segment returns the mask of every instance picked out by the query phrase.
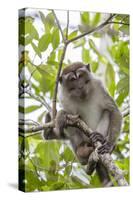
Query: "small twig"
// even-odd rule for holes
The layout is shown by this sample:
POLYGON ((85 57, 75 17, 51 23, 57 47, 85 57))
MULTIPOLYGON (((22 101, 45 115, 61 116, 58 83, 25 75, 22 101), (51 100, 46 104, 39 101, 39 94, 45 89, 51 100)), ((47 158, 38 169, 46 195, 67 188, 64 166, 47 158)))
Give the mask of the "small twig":
POLYGON ((28 93, 29 95, 30 96, 41 103, 41 104, 45 106, 50 113, 51 113, 52 109, 51 108, 44 98, 43 98, 39 96, 37 96, 34 94, 29 90, 30 91, 26 91, 27 95, 28 93))
POLYGON ((76 37, 71 39, 68 41, 67 42, 68 44, 77 40, 87 35, 95 32, 101 29, 105 26, 109 24, 107 23, 116 15, 114 14, 112 15, 110 15, 105 22, 104 22, 98 26, 94 28, 93 28, 90 30, 76 37))
POLYGON ((37 125, 35 126, 41 125, 39 123, 33 120, 29 119, 19 119, 19 125, 37 125))
POLYGON ((43 124, 44 125, 40 125, 33 127, 29 128, 19 127, 19 136, 26 137, 28 137, 39 134, 41 133, 36 133, 43 130, 44 130, 48 128, 50 128, 54 127, 54 123, 52 120, 51 122, 43 124), (31 134, 28 134, 29 133, 31 134))
POLYGON ((66 34, 66 41, 68 39, 68 35, 69 23, 69 11, 67 11, 67 21, 66 34))
POLYGON ((122 114, 123 118, 129 115, 130 113, 130 111, 129 110, 125 110, 122 114))
POLYGON ((127 23, 121 22, 110 21, 110 22, 107 23, 110 24, 116 24, 125 25, 129 26, 131 24, 127 23))
POLYGON ((52 10, 52 12, 56 20, 57 24, 58 27, 62 36, 63 41, 65 44, 66 40, 64 36, 64 34, 58 19, 56 15, 54 10, 52 10))

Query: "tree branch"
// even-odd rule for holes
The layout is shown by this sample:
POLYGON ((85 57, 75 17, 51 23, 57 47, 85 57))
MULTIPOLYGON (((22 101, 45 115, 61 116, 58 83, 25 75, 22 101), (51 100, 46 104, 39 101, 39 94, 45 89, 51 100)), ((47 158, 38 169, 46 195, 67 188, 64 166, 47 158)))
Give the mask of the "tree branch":
POLYGON ((57 24, 58 27, 62 36, 63 41, 65 44, 66 40, 66 37, 65 39, 64 34, 59 21, 56 15, 54 10, 52 10, 52 12, 56 20, 57 24))
POLYGON ((130 113, 129 109, 125 110, 122 114, 123 118, 129 115, 130 113))
POLYGON ((61 71, 63 62, 65 55, 67 47, 67 46, 66 42, 63 49, 63 51, 59 65, 59 68, 57 74, 55 85, 53 98, 52 113, 52 118, 54 119, 56 115, 56 101, 57 97, 58 85, 61 71))
POLYGON ((68 38, 68 34, 69 22, 69 9, 67 12, 67 21, 66 34, 66 41, 68 38))
POLYGON ((24 93, 26 93, 34 99, 36 100, 46 107, 49 112, 51 113, 52 109, 51 108, 44 98, 39 96, 37 96, 34 94, 29 90, 24 93))
MULTIPOLYGON (((122 170, 119 169, 115 164, 110 154, 106 153, 107 154, 97 154, 98 156, 98 157, 107 169, 108 171, 114 178, 120 187, 121 186, 127 186, 128 184, 124 177, 122 170)), ((69 126, 76 127, 83 131, 84 135, 85 134, 88 138, 93 131, 86 125, 86 123, 79 118, 78 115, 76 116, 68 114, 67 117, 66 123, 68 127, 69 126)), ((36 127, 33 127, 26 130, 23 129, 23 134, 21 133, 19 133, 20 136, 25 137, 26 137, 32 136, 40 133, 35 133, 35 132, 43 130, 49 128, 49 127, 53 128, 55 127, 55 123, 53 120, 52 122, 44 124, 44 125, 36 127), (31 134, 24 134, 24 132, 29 133, 31 134), (30 133, 31 132, 33 133, 30 133)), ((97 148, 99 148, 102 144, 99 142, 95 142, 97 143, 93 144, 95 147, 95 151, 97 152, 97 148)), ((22 132, 22 128, 20 131, 22 132)))
MULTIPOLYGON (((101 161, 107 169, 110 174, 112 175, 120 187, 121 186, 127 186, 128 184, 125 178, 124 177, 122 170, 119 169, 115 164, 110 154, 106 153, 104 154, 98 154, 98 156, 101 161)), ((89 128, 88 127, 85 123, 85 122, 80 119, 76 115, 76 117, 71 115, 67 115, 67 125, 70 126, 78 127, 79 129, 83 131, 86 136, 89 137, 89 136, 93 131, 89 128)), ((94 145, 96 149, 102 145, 98 142, 99 143, 95 143, 94 145)))
POLYGON ((35 120, 27 119, 19 119, 19 125, 29 125, 36 126, 41 125, 39 123, 34 121, 35 120))
POLYGON ((121 22, 110 21, 110 22, 107 23, 110 24, 116 24, 125 25, 129 26, 131 24, 127 23, 121 22))
POLYGON ((48 128, 53 128, 54 127, 54 123, 52 120, 51 122, 43 124, 43 125, 34 126, 30 128, 19 127, 19 136, 25 137, 29 137, 34 135, 41 134, 37 132, 44 130, 48 128))
POLYGON ((107 23, 116 15, 114 14, 115 15, 110 15, 105 22, 104 22, 98 26, 94 28, 93 28, 90 30, 78 36, 67 41, 68 44, 77 40, 87 35, 95 32, 101 29, 105 26, 109 24, 107 23))

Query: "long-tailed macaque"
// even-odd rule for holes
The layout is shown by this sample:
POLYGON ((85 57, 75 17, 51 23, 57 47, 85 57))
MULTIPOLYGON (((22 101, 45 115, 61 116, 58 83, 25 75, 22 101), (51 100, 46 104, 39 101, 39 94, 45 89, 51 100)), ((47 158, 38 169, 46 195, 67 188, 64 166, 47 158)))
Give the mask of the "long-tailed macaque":
MULTIPOLYGON (((92 144, 98 141, 102 142, 102 146, 98 148, 98 154, 111 153, 114 148, 121 129, 122 117, 120 112, 117 106, 114 101, 108 93, 104 87, 101 81, 91 72, 89 63, 86 65, 80 62, 76 62, 66 67, 63 71, 60 77, 59 92, 59 100, 62 106, 63 110, 58 112, 56 118, 56 128, 57 134, 47 136, 47 139, 58 138, 62 138, 70 140, 74 150, 81 164, 85 165, 88 163, 88 159, 90 155, 94 150, 94 146, 92 144), (83 132, 77 128, 73 127, 66 127, 66 114, 79 115, 82 120, 94 131, 89 138, 85 136, 83 132)), ((106 169, 99 160, 95 167, 104 186, 108 183, 110 179, 106 169)), ((92 173, 93 169, 90 173, 89 171, 88 174, 92 173)), ((46 138, 46 134, 44 137, 46 138)))

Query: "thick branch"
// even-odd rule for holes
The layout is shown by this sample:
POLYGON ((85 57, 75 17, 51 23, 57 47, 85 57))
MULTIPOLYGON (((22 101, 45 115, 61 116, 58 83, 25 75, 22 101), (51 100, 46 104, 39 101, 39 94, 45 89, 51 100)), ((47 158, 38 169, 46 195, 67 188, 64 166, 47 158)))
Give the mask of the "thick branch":
MULTIPOLYGON (((127 186, 128 184, 124 177, 122 170, 119 169, 115 164, 110 154, 102 154, 104 155, 98 154, 98 156, 101 161, 107 169, 108 171, 114 178, 120 187, 121 186, 127 186)), ((77 127, 78 128, 83 131, 83 132, 88 138, 93 131, 87 126, 85 122, 81 120, 78 116, 68 115, 67 116, 67 120, 66 122, 67 126, 77 127)), ((30 128, 26 130, 20 128, 20 132, 22 133, 18 134, 23 137, 27 137, 32 136, 37 134, 39 133, 35 133, 35 132, 43 130, 49 128, 49 127, 54 128, 55 126, 55 122, 49 122, 51 123, 47 123, 42 126, 34 127, 30 128), (24 132, 29 133, 31 134, 24 134, 24 132)), ((99 142, 94 144, 95 148, 97 149, 101 144, 99 142)))
MULTIPOLYGON (((98 154, 99 158, 107 169, 108 171, 114 178, 120 187, 121 186, 127 186, 128 184, 124 177, 122 170, 119 169, 115 164, 110 154, 102 154, 104 155, 98 154)), ((87 137, 89 137, 89 136, 92 132, 92 130, 88 128, 88 127, 82 120, 77 117, 70 115, 68 115, 67 118, 67 125, 77 127, 82 130, 87 137)), ((99 142, 97 143, 95 143, 94 145, 97 149, 99 146, 99 142)))

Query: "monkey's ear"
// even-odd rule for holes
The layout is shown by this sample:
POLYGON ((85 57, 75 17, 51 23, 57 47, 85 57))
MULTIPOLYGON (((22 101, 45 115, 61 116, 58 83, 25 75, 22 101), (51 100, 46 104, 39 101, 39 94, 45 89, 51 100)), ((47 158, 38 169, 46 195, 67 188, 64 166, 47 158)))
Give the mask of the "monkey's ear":
POLYGON ((90 64, 87 64, 86 67, 88 70, 89 71, 91 72, 91 69, 90 64))
POLYGON ((62 76, 59 77, 59 82, 62 83, 62 76))

